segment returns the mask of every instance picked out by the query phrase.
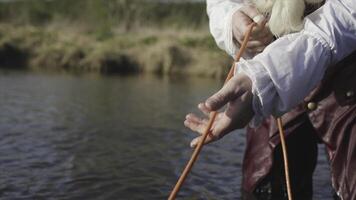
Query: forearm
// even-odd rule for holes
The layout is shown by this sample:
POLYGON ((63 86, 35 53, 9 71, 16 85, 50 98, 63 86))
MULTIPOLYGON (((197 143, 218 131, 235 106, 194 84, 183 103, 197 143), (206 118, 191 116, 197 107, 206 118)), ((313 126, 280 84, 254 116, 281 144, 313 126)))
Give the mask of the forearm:
POLYGON ((285 36, 280 38, 266 48, 264 52, 249 61, 242 61, 239 65, 244 72, 249 76, 253 83, 253 89, 254 98, 253 102, 255 114, 255 122, 257 122, 263 117, 271 115, 279 116, 288 111, 302 101, 307 94, 320 82, 328 66, 339 61, 356 49, 356 35, 355 0, 349 0, 339 1, 333 0, 326 2, 324 6, 306 18, 304 28, 301 32, 285 36))

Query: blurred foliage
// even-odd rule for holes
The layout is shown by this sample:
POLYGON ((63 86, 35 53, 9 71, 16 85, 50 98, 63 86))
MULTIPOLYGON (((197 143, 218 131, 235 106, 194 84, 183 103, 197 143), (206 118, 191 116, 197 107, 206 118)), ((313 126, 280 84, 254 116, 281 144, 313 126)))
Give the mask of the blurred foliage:
POLYGON ((8 3, 0 3, 0 67, 8 67, 19 66, 37 70, 52 70, 81 72, 116 73, 139 73, 144 72, 160 74, 191 74, 204 76, 221 77, 225 76, 230 57, 217 47, 208 30, 208 21, 204 2, 196 3, 183 2, 175 3, 165 3, 152 0, 18 0, 8 3))
POLYGON ((206 35, 204 36, 196 37, 192 37, 190 36, 182 38, 179 40, 180 44, 181 44, 186 47, 191 47, 195 48, 200 47, 198 48, 214 49, 218 50, 218 48, 215 42, 210 35, 206 35))
POLYGON ((168 27, 180 29, 183 28, 195 29, 203 27, 207 25, 207 18, 205 10, 205 3, 191 3, 187 2, 179 3, 164 3, 155 1, 139 0, 54 0, 50 1, 42 0, 28 0, 24 1, 16 1, 9 3, 0 3, 0 22, 7 22, 21 24, 41 25, 49 23, 53 21, 61 21, 77 23, 87 25, 95 29, 102 38, 109 37, 111 27, 119 27, 126 31, 128 31, 142 27, 168 27))

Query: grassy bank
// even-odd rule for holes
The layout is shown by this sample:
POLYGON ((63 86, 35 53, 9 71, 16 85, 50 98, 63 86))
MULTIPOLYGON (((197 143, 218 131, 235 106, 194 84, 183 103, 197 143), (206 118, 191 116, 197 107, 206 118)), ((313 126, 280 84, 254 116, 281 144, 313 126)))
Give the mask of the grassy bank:
POLYGON ((208 31, 207 27, 204 4, 192 4, 188 3, 180 4, 155 3, 144 1, 134 1, 114 0, 110 1, 88 0, 80 0, 70 5, 67 0, 55 1, 47 1, 33 0, 34 4, 27 3, 28 1, 6 4, 0 8, 1 21, 0 28, 0 66, 10 68, 27 68, 33 70, 44 70, 80 73, 93 72, 108 74, 146 73, 195 75, 221 77, 226 73, 229 60, 225 53, 218 49, 208 31), (20 11, 21 15, 13 16, 13 9, 20 11), (77 13, 80 9, 82 14, 77 13))

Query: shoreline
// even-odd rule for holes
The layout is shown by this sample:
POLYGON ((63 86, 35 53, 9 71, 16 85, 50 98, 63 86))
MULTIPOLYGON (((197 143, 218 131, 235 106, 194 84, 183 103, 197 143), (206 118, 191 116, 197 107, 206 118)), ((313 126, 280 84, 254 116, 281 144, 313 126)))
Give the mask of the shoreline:
POLYGON ((98 38, 84 31, 73 31, 78 27, 65 25, 37 26, 30 25, 18 26, 12 24, 0 23, 0 68, 5 68, 10 69, 19 66, 24 69, 39 71, 49 71, 58 72, 81 73, 114 74, 124 75, 129 74, 145 74, 197 76, 221 78, 227 73, 231 60, 223 51, 218 48, 207 30, 170 30, 167 28, 161 30, 157 30, 145 28, 129 32, 120 32, 120 30, 113 33, 111 37, 103 39, 98 38))

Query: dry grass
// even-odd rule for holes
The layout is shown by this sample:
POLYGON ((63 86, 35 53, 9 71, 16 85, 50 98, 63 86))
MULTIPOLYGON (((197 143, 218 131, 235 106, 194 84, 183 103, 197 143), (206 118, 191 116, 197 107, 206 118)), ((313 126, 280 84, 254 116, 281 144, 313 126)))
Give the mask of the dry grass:
POLYGON ((217 77, 221 77, 225 74, 230 61, 226 54, 217 48, 213 40, 207 31, 203 30, 182 30, 178 31, 166 30, 143 29, 140 31, 128 33, 117 31, 109 38, 101 40, 88 33, 69 26, 62 26, 59 24, 57 28, 53 25, 46 27, 22 26, 20 27, 7 24, 0 24, 0 59, 8 59, 17 60, 16 55, 12 55, 12 58, 4 58, 6 50, 6 46, 11 46, 26 57, 25 64, 29 69, 42 70, 50 70, 74 72, 95 72, 107 74, 118 73, 118 74, 135 73, 178 74, 184 74, 217 77), (72 32, 71 28, 77 30, 72 32))

